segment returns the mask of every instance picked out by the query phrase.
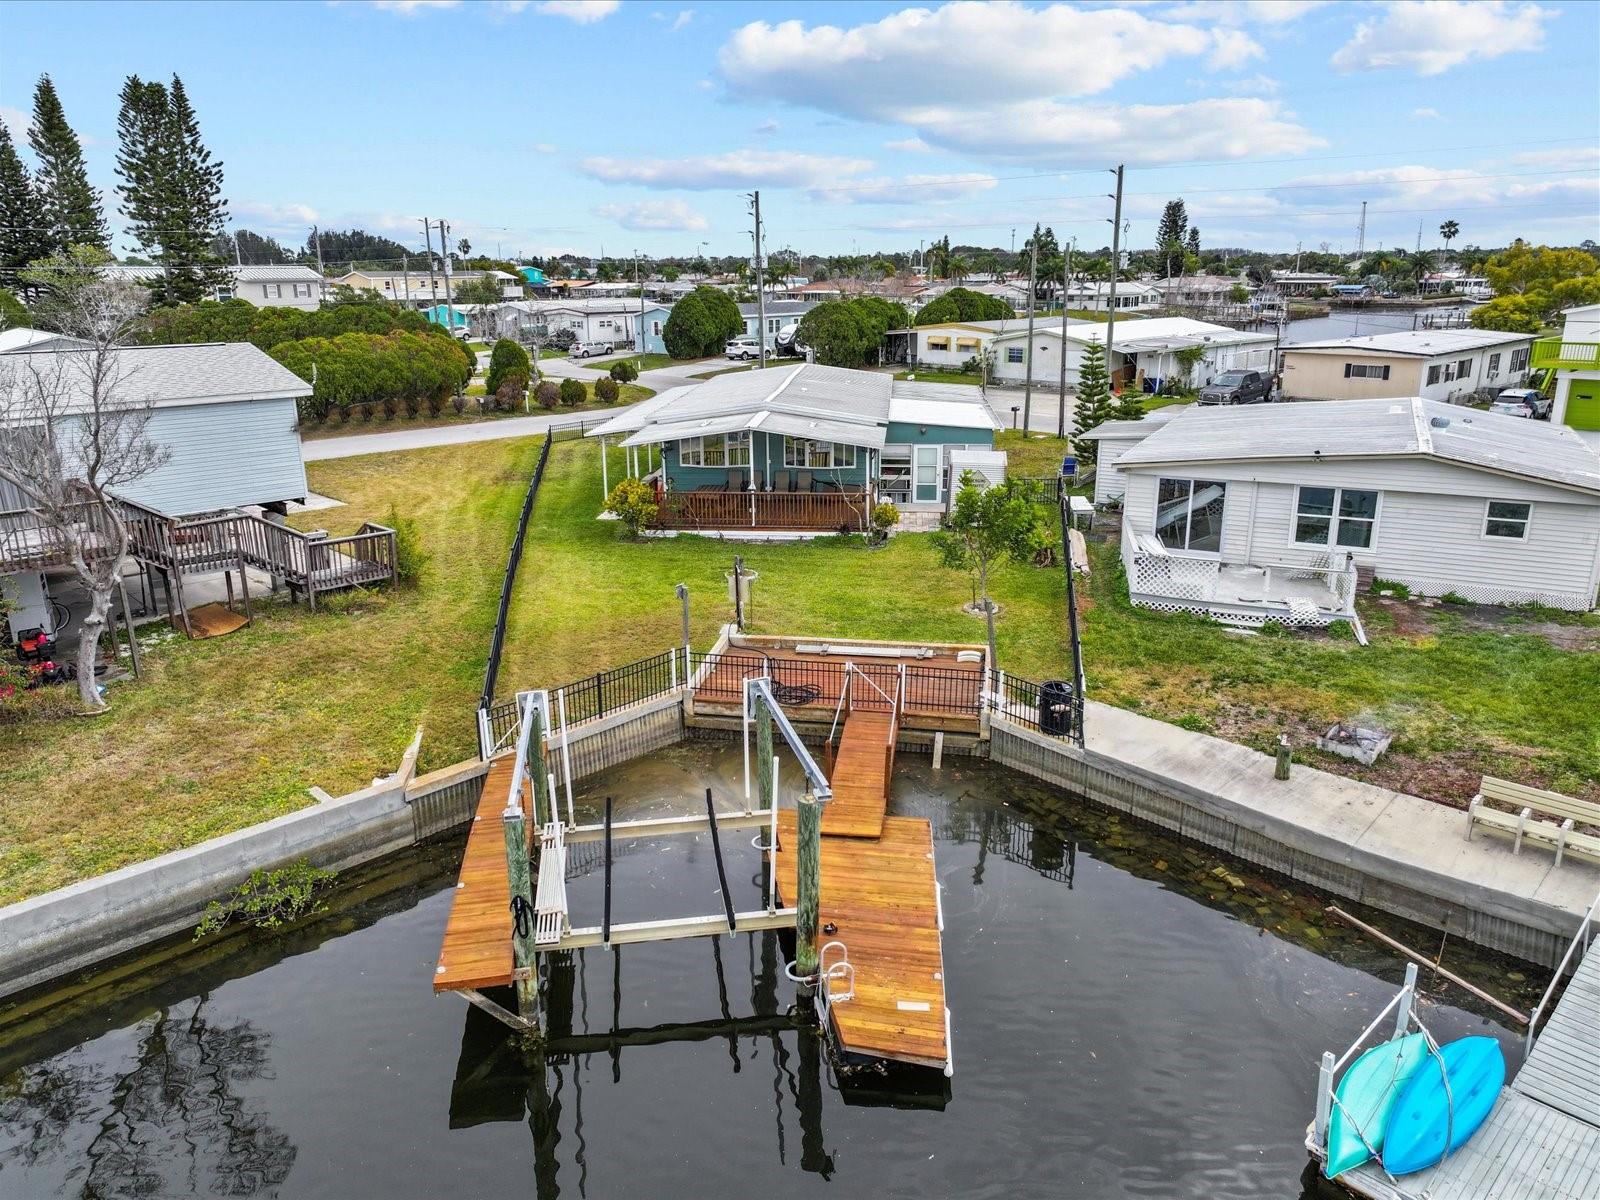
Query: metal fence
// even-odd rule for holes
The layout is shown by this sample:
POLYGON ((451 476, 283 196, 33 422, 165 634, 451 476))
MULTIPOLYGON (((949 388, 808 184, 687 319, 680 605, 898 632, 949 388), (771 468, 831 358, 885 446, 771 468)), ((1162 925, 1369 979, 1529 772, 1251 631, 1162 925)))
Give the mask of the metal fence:
POLYGON ((673 649, 549 689, 553 705, 558 705, 558 697, 564 697, 566 718, 569 724, 600 718, 619 709, 667 694, 678 686, 679 651, 673 649))
POLYGON ((484 683, 479 703, 479 709, 488 709, 493 703, 510 602, 525 541, 528 526, 536 498, 548 460, 554 437, 553 431, 547 431, 536 467, 527 489, 503 579, 496 620, 492 635, 484 683))
POLYGON ((986 695, 991 711, 999 713, 1008 721, 1050 736, 1070 738, 1082 745, 1083 699, 1069 681, 1048 681, 1043 684, 999 671, 991 673, 986 695))
POLYGON ((770 655, 749 647, 716 654, 695 652, 690 655, 692 681, 697 698, 714 703, 742 704, 743 679, 760 676, 771 678, 775 697, 784 706, 835 708, 851 674, 861 677, 850 685, 850 704, 855 710, 891 712, 904 674, 904 710, 915 713, 977 717, 983 706, 982 672, 976 668, 943 667, 879 658, 848 659, 796 659, 770 655))

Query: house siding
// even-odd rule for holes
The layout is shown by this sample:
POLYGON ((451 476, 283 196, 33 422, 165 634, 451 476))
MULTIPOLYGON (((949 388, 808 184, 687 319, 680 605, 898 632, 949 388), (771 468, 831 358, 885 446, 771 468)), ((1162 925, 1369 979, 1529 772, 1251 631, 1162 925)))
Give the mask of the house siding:
POLYGON ((790 468, 783 465, 783 436, 756 431, 752 436, 751 467, 708 467, 684 466, 679 463, 676 442, 663 446, 663 459, 668 479, 675 490, 684 491, 710 485, 726 485, 728 470, 753 470, 761 475, 763 487, 769 487, 776 472, 786 470, 792 474, 799 469, 810 469, 814 481, 835 481, 844 486, 864 487, 867 479, 867 448, 857 447, 856 467, 850 468, 790 468))
POLYGON ((150 439, 168 448, 171 458, 151 475, 116 490, 128 499, 175 516, 304 497, 308 492, 297 424, 296 402, 291 398, 158 408, 152 413, 148 428, 150 439))
POLYGON ((1146 533, 1154 527, 1157 481, 1162 477, 1218 479, 1228 482, 1221 555, 1226 561, 1267 563, 1300 562, 1325 551, 1292 542, 1296 488, 1300 485, 1360 488, 1381 492, 1372 548, 1351 550, 1355 562, 1427 596, 1453 591, 1483 603, 1537 602, 1585 610, 1593 605, 1600 578, 1600 499, 1533 481, 1500 476, 1439 461, 1418 459, 1317 463, 1208 463, 1166 468, 1130 467, 1124 504, 1134 529, 1146 533), (1483 537, 1487 499, 1529 501, 1533 507, 1526 541, 1483 537))
POLYGON ((1381 398, 1418 395, 1422 376, 1421 361, 1416 359, 1367 353, 1309 353, 1287 349, 1284 354, 1283 392, 1288 398, 1317 400, 1381 398), (1346 363, 1390 367, 1390 378, 1346 378, 1343 371, 1346 363))
POLYGON ((1148 431, 1135 436, 1126 438, 1104 438, 1100 440, 1096 461, 1093 503, 1097 506, 1105 505, 1122 496, 1127 485, 1125 477, 1115 464, 1115 460, 1130 450, 1149 435, 1148 431))

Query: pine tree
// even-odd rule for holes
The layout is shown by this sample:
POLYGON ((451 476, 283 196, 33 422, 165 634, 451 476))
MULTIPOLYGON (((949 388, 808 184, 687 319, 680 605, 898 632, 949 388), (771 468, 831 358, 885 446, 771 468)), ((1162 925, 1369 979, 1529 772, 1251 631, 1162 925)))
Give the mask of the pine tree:
POLYGON ((1080 458, 1086 462, 1094 462, 1097 444, 1094 440, 1080 440, 1083 434, 1113 417, 1113 406, 1106 366, 1104 346, 1097 342, 1090 342, 1086 349, 1080 371, 1074 410, 1074 445, 1080 458))
POLYGON ((28 140, 39 163, 35 184, 49 229, 52 251, 62 251, 72 244, 94 245, 105 250, 110 244, 97 192, 89 182, 79 139, 66 120, 60 100, 48 75, 42 75, 35 88, 33 117, 28 140))
POLYGON ((1198 257, 1200 253, 1201 246, 1200 241, 1200 232, 1198 227, 1191 226, 1188 232, 1186 243, 1186 247, 1188 254, 1198 257))
POLYGON ((223 264, 212 251, 213 238, 222 235, 227 217, 227 204, 222 194, 223 165, 213 160, 201 137, 196 117, 181 79, 174 74, 169 91, 170 111, 168 123, 174 200, 171 240, 165 245, 169 273, 169 299, 188 302, 209 297, 215 288, 229 279, 223 264))
POLYGON ((168 194, 172 173, 166 134, 169 103, 165 86, 158 82, 145 83, 137 76, 129 76, 121 90, 118 122, 119 144, 115 168, 122 181, 117 187, 130 236, 141 254, 159 254, 172 200, 168 194))
POLYGON ((1166 203, 1158 226, 1156 245, 1157 254, 1161 257, 1164 275, 1171 275, 1170 259, 1176 257, 1181 268, 1185 236, 1187 231, 1188 221, 1185 203, 1179 198, 1166 203))
POLYGON ((8 129, 0 121, 0 268, 4 268, 8 283, 17 280, 15 272, 50 253, 51 240, 41 199, 16 150, 8 129))

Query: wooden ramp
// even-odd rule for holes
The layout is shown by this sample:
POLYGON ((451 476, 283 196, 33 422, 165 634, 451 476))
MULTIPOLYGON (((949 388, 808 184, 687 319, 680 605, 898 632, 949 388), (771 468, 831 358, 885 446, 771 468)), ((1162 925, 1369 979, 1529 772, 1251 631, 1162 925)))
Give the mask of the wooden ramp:
POLYGON ((246 617, 233 611, 222 604, 213 602, 201 605, 187 611, 186 622, 192 639, 202 639, 226 635, 246 626, 249 622, 246 617))
MULTIPOLYGON (((879 799, 880 837, 823 836, 820 851, 820 922, 837 928, 820 940, 842 942, 854 971, 854 997, 828 1006, 838 1045, 847 1053, 945 1069, 950 1059, 937 887, 930 822, 920 818, 884 817, 879 799)), ((796 895, 796 814, 790 809, 778 813, 777 881, 781 896, 796 895)), ((836 979, 829 990, 837 996, 849 985, 836 979)), ((828 965, 839 959, 836 951, 827 954, 828 965)))
POLYGON ((834 794, 824 811, 822 830, 823 836, 878 838, 883 833, 887 800, 887 785, 892 766, 893 721, 890 712, 855 711, 847 718, 830 778, 834 794))
POLYGON ((515 757, 505 755, 493 760, 486 776, 476 816, 470 830, 433 983, 435 991, 469 990, 511 984, 513 971, 512 924, 505 841, 501 815, 507 805, 515 757))

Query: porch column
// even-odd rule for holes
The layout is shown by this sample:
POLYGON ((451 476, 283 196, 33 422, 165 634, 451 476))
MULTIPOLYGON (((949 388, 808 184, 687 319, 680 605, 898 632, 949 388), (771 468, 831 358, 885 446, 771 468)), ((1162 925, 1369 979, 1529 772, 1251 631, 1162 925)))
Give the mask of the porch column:
POLYGON ((603 499, 609 496, 610 489, 608 479, 608 441, 606 436, 602 435, 599 439, 602 473, 603 499))

